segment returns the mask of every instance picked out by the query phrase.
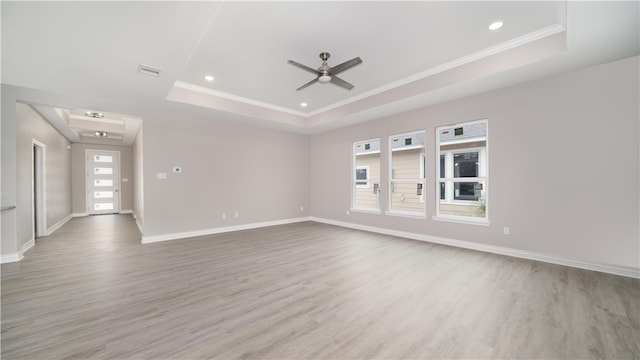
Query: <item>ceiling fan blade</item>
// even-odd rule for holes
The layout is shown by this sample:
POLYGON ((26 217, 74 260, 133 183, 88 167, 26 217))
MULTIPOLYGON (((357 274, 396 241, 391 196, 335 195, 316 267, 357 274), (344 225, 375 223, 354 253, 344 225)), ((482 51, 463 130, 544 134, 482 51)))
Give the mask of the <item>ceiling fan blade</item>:
POLYGON ((318 82, 318 78, 316 78, 307 83, 296 89, 298 91, 303 89, 317 82, 318 82))
POLYGON ((335 66, 330 68, 330 73, 335 75, 340 73, 346 70, 363 62, 361 58, 357 57, 355 58, 347 61, 335 66))
POLYGON ((317 75, 318 73, 318 71, 317 70, 302 64, 292 60, 288 60, 288 63, 302 69, 317 75))
POLYGON ((342 87, 346 88, 346 89, 350 90, 355 86, 338 77, 334 75, 330 77, 332 78, 331 79, 330 82, 342 87))

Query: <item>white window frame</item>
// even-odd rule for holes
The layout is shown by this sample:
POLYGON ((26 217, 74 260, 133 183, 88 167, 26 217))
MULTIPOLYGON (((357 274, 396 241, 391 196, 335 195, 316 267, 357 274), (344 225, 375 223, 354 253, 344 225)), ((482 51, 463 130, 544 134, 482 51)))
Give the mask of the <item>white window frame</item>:
MULTIPOLYGON (((431 218, 434 220, 453 222, 487 226, 490 224, 489 217, 489 165, 488 161, 489 145, 489 131, 487 118, 482 120, 472 121, 443 126, 436 128, 436 176, 435 187, 436 215, 431 218), (484 197, 482 198, 484 202, 484 217, 475 217, 458 215, 440 214, 440 204, 479 205, 479 201, 471 200, 458 200, 454 199, 454 184, 457 182, 477 182, 483 184, 484 197), (441 151, 440 138, 441 131, 445 129, 451 129, 471 125, 484 123, 486 132, 484 137, 485 147, 470 146, 469 148, 441 151), (453 165, 454 153, 478 152, 478 160, 479 164, 477 177, 453 177, 453 165), (439 177, 441 173, 440 160, 441 155, 445 155, 445 171, 444 178, 439 177), (445 187, 445 200, 440 199, 440 190, 442 179, 444 179, 445 187)), ((446 144, 464 143, 468 141, 461 141, 459 142, 450 142, 446 144)), ((474 142, 479 140, 468 140, 469 143, 474 142)))
MULTIPOLYGON (((438 155, 445 155, 445 200, 440 199, 440 203, 451 204, 461 204, 474 205, 478 202, 474 200, 461 200, 455 199, 454 190, 453 186, 457 182, 477 182, 484 183, 486 176, 482 176, 482 173, 486 173, 486 169, 482 169, 486 166, 486 152, 484 148, 478 147, 471 147, 469 148, 459 149, 442 152, 438 155), (475 177, 454 177, 452 171, 454 167, 453 162, 455 154, 469 153, 467 152, 477 152, 479 165, 478 170, 479 176, 475 177)), ((438 177, 438 183, 440 183, 442 178, 438 177)), ((438 157, 438 166, 440 166, 438 157)), ((438 175, 440 174, 439 169, 438 170, 438 175)))
MULTIPOLYGON (((356 166, 357 156, 362 155, 380 154, 382 149, 373 150, 360 153, 356 153, 356 148, 358 145, 377 142, 380 146, 382 145, 380 137, 353 142, 351 153, 352 160, 351 173, 351 182, 350 186, 351 190, 351 205, 349 210, 352 212, 358 212, 376 214, 381 214, 380 193, 382 191, 381 186, 381 179, 371 179, 370 167, 368 165, 362 166, 356 166), (377 208, 370 208, 356 207, 356 190, 362 188, 370 188, 372 183, 379 183, 377 197, 378 195, 377 208), (367 180, 356 179, 356 170, 360 168, 367 168, 367 180), (358 182, 366 182, 366 184, 358 184, 358 182)), ((379 166, 382 167, 381 159, 379 159, 380 163, 379 166)))
POLYGON ((426 151, 426 130, 416 130, 399 134, 394 134, 388 137, 388 145, 389 149, 388 154, 388 189, 389 189, 387 198, 388 204, 388 208, 385 214, 387 215, 414 218, 426 219, 427 215, 426 208, 426 203, 423 207, 423 212, 396 210, 392 209, 393 204, 392 200, 395 183, 411 183, 413 184, 422 183, 422 193, 420 196, 420 202, 424 204, 426 188, 426 173, 425 169, 426 151), (419 170, 423 178, 407 179, 395 179, 393 175, 393 153, 397 151, 415 150, 416 149, 421 149, 419 170), (419 133, 423 133, 425 138, 425 144, 421 145, 413 145, 394 149, 392 143, 394 138, 402 137, 419 133))

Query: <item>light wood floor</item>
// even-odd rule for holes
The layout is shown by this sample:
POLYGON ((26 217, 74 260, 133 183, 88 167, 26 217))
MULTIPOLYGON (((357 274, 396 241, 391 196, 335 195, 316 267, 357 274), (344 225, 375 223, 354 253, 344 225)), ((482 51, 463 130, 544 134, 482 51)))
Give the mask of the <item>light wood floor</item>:
POLYGON ((38 241, 21 262, 2 265, 1 312, 1 359, 109 358, 114 359, 195 359, 199 358, 294 359, 392 359, 451 358, 640 359, 640 280, 380 235, 309 222, 141 246, 137 227, 129 215, 74 218, 52 235, 38 241))

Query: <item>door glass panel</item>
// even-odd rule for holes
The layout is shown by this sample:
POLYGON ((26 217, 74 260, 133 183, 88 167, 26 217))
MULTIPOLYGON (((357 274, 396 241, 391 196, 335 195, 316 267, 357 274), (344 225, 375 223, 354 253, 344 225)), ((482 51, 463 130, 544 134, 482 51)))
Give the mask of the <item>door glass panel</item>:
POLYGON ((113 174, 113 170, 114 169, 110 168, 97 167, 93 169, 95 174, 108 175, 113 174))
POLYGON ((94 158, 94 162, 101 163, 112 163, 113 161, 113 157, 111 156, 99 155, 95 155, 94 158))
POLYGON ((94 180, 94 185, 97 187, 109 186, 113 186, 113 180, 105 179, 98 179, 94 180))
POLYGON ((113 203, 97 203, 94 205, 95 209, 96 210, 112 210, 113 208, 113 203))
POLYGON ((109 198, 113 198, 113 192, 111 191, 99 191, 94 193, 94 198, 99 199, 109 198))

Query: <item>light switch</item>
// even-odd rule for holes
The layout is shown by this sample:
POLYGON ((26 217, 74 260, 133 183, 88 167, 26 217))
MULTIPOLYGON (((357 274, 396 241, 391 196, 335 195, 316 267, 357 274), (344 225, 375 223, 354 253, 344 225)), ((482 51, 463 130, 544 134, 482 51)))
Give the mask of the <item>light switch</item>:
POLYGON ((161 172, 157 173, 157 179, 165 179, 167 178, 167 174, 165 173, 159 173, 161 172))
POLYGON ((128 182, 128 178, 122 178, 122 182, 128 182))

